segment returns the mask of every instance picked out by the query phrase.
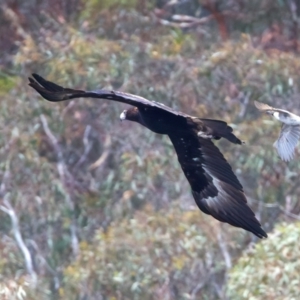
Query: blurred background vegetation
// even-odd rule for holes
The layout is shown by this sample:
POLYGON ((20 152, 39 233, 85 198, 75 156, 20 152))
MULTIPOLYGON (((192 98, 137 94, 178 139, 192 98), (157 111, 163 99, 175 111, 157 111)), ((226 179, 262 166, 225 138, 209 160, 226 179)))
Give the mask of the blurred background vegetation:
POLYGON ((299 149, 295 159, 288 164, 280 161, 272 145, 279 133, 280 125, 257 112, 252 103, 256 99, 300 114, 299 0, 176 0, 47 0, 2 0, 0 6, 0 129, 0 200, 1 220, 0 299, 290 299, 298 299, 300 294, 299 240, 300 236, 300 206, 299 149), (242 183, 250 205, 269 234, 269 239, 260 241, 245 231, 222 224, 203 214, 196 207, 170 141, 131 122, 119 123, 119 115, 126 107, 122 104, 84 99, 56 104, 47 102, 27 86, 27 78, 33 71, 62 85, 84 89, 108 88, 126 91, 159 101, 192 115, 226 120, 234 128, 235 134, 247 143, 239 147, 222 140, 217 142, 242 183))

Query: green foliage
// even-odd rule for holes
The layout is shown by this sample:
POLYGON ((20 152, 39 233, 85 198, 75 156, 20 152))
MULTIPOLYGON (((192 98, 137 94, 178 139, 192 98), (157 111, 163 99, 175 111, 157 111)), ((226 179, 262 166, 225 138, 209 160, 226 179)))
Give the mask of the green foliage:
MULTIPOLYGON (((206 270, 213 259, 216 263, 214 272, 222 270, 224 266, 220 259, 218 252, 214 250, 217 240, 209 238, 210 232, 217 229, 207 225, 198 211, 183 211, 175 207, 169 207, 168 211, 155 213, 152 209, 146 209, 141 212, 137 212, 132 219, 115 222, 105 231, 101 230, 97 231, 93 240, 89 244, 85 241, 81 242, 80 254, 64 271, 64 287, 60 290, 67 299, 74 299, 76 295, 89 298, 102 294, 111 299, 117 299, 119 294, 124 299, 152 299, 165 292, 165 296, 175 293, 179 299, 190 299, 193 290, 199 282, 206 280, 206 270), (93 286, 93 291, 87 290, 87 286, 93 286)), ((202 291, 203 298, 206 292, 202 291)))
POLYGON ((16 78, 12 76, 9 76, 0 72, 0 95, 4 95, 12 89, 16 84, 16 78))
POLYGON ((81 19, 85 20, 89 18, 96 19, 99 14, 101 11, 106 10, 112 10, 113 8, 124 9, 136 9, 140 6, 144 6, 145 9, 149 9, 153 8, 154 4, 155 1, 151 0, 144 1, 134 0, 87 0, 84 5, 84 9, 82 11, 80 15, 81 19))
POLYGON ((277 225, 273 233, 269 235, 269 239, 254 246, 254 249, 247 251, 239 260, 229 274, 229 278, 227 289, 229 299, 298 299, 300 292, 300 264, 299 260, 300 250, 299 242, 300 236, 300 222, 289 224, 284 223, 277 225))
POLYGON ((86 1, 85 7, 87 10, 94 11, 96 10, 99 13, 100 10, 104 9, 108 9, 115 6, 120 6, 126 8, 134 8, 137 4, 138 1, 136 0, 93 0, 90 0, 86 1))

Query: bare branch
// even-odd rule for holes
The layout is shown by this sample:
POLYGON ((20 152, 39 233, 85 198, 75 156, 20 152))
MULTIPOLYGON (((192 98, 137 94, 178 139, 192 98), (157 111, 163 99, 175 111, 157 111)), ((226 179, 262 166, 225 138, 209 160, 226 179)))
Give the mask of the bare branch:
POLYGON ((220 299, 224 299, 222 286, 221 286, 218 284, 217 283, 214 279, 213 281, 213 285, 217 294, 219 298, 220 299))
POLYGON ((10 216, 12 224, 12 230, 16 241, 18 246, 20 249, 24 257, 26 269, 29 275, 31 276, 33 284, 36 285, 37 281, 37 275, 34 269, 31 255, 29 250, 23 240, 20 230, 18 218, 15 212, 8 199, 9 195, 8 193, 7 193, 4 198, 3 203, 5 205, 0 205, 0 209, 4 212, 8 214, 10 216))
POLYGON ((41 263, 41 264, 45 266, 47 271, 53 276, 54 281, 55 285, 54 287, 57 291, 61 285, 60 280, 58 274, 49 264, 45 258, 42 254, 36 242, 35 241, 30 239, 28 241, 34 249, 36 251, 37 255, 38 258, 41 263))
POLYGON ((280 209, 281 212, 288 216, 297 220, 300 220, 300 216, 292 213, 291 212, 286 210, 283 206, 278 203, 264 203, 261 201, 248 197, 248 199, 259 204, 260 205, 266 208, 276 208, 280 209))
POLYGON ((19 221, 14 209, 8 199, 10 194, 7 190, 7 183, 10 177, 10 159, 7 159, 5 169, 5 171, 2 182, 0 186, 0 196, 3 197, 3 205, 0 205, 0 209, 4 212, 9 215, 12 223, 12 229, 14 236, 16 242, 24 257, 27 273, 31 276, 33 285, 36 285, 37 281, 37 275, 34 269, 31 254, 24 241, 20 230, 19 221))
POLYGON ((222 227, 220 227, 220 230, 218 232, 217 237, 221 251, 223 255, 225 262, 226 267, 227 269, 231 269, 232 265, 232 261, 231 256, 228 250, 227 245, 224 240, 222 234, 222 227))
POLYGON ((51 143, 54 148, 60 162, 63 162, 63 155, 58 142, 56 138, 51 131, 48 125, 48 124, 47 120, 43 114, 41 114, 40 117, 43 127, 44 130, 51 143))
POLYGON ((0 7, 2 11, 4 16, 15 28, 18 34, 23 38, 31 38, 29 34, 27 34, 20 22, 20 20, 18 16, 8 5, 4 4, 3 3, 0 7))
POLYGON ((86 159, 93 145, 93 143, 89 141, 89 135, 92 129, 90 125, 87 125, 84 133, 83 140, 84 147, 84 151, 80 158, 77 162, 74 167, 74 169, 76 169, 82 165, 86 159))
MULTIPOLYGON (((211 15, 200 18, 198 18, 186 15, 173 15, 172 18, 173 22, 165 19, 160 18, 157 13, 155 15, 157 16, 159 21, 162 25, 180 28, 190 28, 205 24, 206 23, 216 18, 216 13, 215 15, 211 14, 211 15)), ((234 12, 228 10, 217 14, 220 16, 226 17, 225 16, 234 18, 239 19, 245 18, 244 14, 234 12)))
POLYGON ((7 184, 8 180, 10 177, 10 159, 7 159, 5 167, 5 171, 3 177, 0 187, 0 197, 4 197, 7 192, 7 184))
POLYGON ((194 287, 191 293, 191 299, 196 299, 197 294, 198 294, 205 285, 210 281, 212 277, 215 273, 210 267, 209 269, 210 271, 203 276, 203 280, 199 281, 197 285, 194 287))
POLYGON ((89 170, 93 170, 99 167, 105 162, 109 155, 110 151, 111 143, 112 145, 111 136, 107 134, 104 145, 104 150, 100 157, 94 163, 89 166, 89 170))
MULTIPOLYGON (((47 120, 43 114, 41 114, 40 117, 43 127, 44 130, 47 136, 51 142, 58 158, 57 168, 61 180, 64 184, 66 188, 66 192, 65 197, 71 211, 74 212, 74 205, 73 201, 71 197, 71 193, 68 188, 66 182, 66 178, 68 178, 72 183, 75 181, 73 177, 69 172, 64 161, 63 154, 56 138, 49 128, 47 120)), ((77 232, 76 221, 73 215, 72 216, 72 221, 70 231, 71 235, 72 245, 73 255, 77 256, 79 252, 79 241, 77 236, 77 232)))
POLYGON ((241 118, 244 118, 246 111, 247 106, 248 108, 249 101, 252 93, 253 92, 249 91, 240 98, 242 98, 240 111, 238 115, 240 119, 241 118))

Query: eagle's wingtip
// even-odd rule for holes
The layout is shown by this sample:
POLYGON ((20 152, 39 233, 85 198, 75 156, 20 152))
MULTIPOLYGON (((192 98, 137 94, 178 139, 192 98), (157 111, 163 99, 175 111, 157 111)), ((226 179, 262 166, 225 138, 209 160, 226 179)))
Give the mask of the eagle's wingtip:
POLYGON ((37 78, 43 78, 41 76, 36 73, 32 73, 32 77, 36 79, 37 78))
POLYGON ((262 230, 263 231, 263 235, 262 233, 260 238, 265 239, 263 238, 268 238, 268 234, 262 230))
POLYGON ((251 232, 259 238, 262 239, 268 238, 268 236, 266 232, 262 229, 261 224, 258 228, 254 228, 256 229, 252 228, 255 230, 251 230, 251 232))

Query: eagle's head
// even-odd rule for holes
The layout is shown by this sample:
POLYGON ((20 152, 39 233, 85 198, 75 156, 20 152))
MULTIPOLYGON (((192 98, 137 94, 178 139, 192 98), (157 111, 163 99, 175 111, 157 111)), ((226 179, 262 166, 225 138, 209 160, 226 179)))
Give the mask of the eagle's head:
POLYGON ((134 107, 132 107, 127 110, 124 110, 120 115, 120 119, 121 121, 126 120, 137 122, 142 124, 140 117, 139 111, 138 108, 134 107))

